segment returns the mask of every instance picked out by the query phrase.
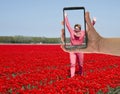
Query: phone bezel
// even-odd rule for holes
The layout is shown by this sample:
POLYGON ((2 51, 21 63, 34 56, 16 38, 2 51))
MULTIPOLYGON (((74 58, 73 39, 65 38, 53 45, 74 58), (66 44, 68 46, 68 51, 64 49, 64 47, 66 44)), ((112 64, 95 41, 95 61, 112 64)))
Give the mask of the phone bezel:
POLYGON ((85 37, 86 45, 71 45, 73 46, 69 45, 71 46, 66 45, 66 32, 64 33, 65 39, 64 37, 65 41, 64 39, 65 47, 67 49, 74 49, 78 48, 76 49, 82 48, 80 49, 85 48, 87 47, 87 43, 88 39, 86 31, 86 26, 85 13, 85 8, 83 7, 64 7, 63 9, 63 13, 64 27, 64 31, 66 31, 65 28, 65 16, 64 15, 66 10, 81 10, 81 8, 84 12, 84 18, 83 16, 84 20, 84 24, 85 32, 86 39, 85 37))

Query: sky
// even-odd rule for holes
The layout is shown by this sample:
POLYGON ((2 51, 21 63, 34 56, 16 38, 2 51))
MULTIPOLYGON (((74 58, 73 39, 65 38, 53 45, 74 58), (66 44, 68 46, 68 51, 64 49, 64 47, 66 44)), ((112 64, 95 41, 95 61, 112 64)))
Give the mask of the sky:
POLYGON ((15 36, 19 35, 26 36, 47 37, 60 37, 60 32, 63 27, 61 24, 61 22, 63 19, 63 8, 65 7, 84 6, 86 10, 90 12, 90 16, 92 20, 93 16, 97 18, 97 21, 94 27, 99 34, 104 37, 120 37, 120 23, 119 25, 120 19, 120 10, 119 12, 120 6, 120 0, 0 0, 0 36, 15 36))

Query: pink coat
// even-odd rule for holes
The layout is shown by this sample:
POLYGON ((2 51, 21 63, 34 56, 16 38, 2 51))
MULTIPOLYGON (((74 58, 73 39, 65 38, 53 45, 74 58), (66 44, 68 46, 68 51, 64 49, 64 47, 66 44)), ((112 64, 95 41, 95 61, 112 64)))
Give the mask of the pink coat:
POLYGON ((80 33, 80 37, 77 37, 75 34, 75 33, 74 29, 72 29, 68 20, 68 19, 67 15, 65 18, 65 22, 69 32, 70 32, 70 37, 71 45, 79 45, 83 43, 84 41, 84 39, 85 31, 81 30, 80 33))

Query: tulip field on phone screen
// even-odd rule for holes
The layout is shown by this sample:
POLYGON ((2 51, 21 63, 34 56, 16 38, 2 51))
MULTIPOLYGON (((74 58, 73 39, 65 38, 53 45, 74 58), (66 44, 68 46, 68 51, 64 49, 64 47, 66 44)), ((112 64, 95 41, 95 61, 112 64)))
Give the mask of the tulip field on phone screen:
POLYGON ((74 77, 70 79, 70 66, 69 53, 65 52, 61 49, 60 45, 2 45, 1 43, 0 48, 0 94, 95 94, 98 92, 104 92, 104 93, 108 92, 110 88, 116 88, 120 86, 120 57, 102 54, 84 54, 84 75, 80 76, 77 72, 79 68, 78 67, 76 62, 76 73, 74 77))

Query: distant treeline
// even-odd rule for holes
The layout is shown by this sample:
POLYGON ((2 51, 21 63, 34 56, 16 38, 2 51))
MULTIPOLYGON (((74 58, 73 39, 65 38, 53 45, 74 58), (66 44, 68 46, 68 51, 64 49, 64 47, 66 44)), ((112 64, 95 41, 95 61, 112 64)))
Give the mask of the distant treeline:
POLYGON ((21 36, 0 36, 0 43, 61 43, 61 42, 60 38, 53 38, 39 37, 35 37, 21 36))

